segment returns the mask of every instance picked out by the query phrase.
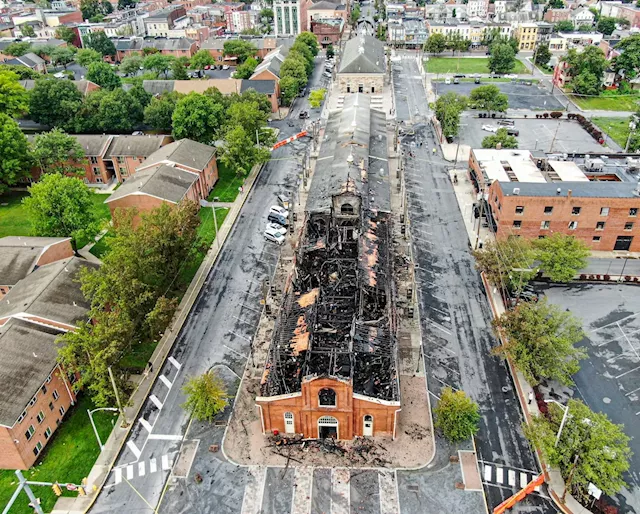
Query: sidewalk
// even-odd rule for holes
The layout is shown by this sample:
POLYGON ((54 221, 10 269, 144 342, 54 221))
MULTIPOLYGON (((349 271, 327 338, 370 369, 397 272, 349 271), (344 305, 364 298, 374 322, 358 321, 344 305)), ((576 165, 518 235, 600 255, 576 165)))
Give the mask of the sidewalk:
MULTIPOLYGON (((493 240, 493 236, 488 229, 481 226, 478 231, 478 221, 473 216, 472 204, 477 201, 477 196, 467 175, 466 169, 457 169, 458 184, 454 185, 455 192, 472 248, 474 248, 478 235, 481 241, 493 240)), ((590 512, 567 493, 565 505, 561 503, 560 499, 564 491, 564 481, 561 476, 559 470, 549 468, 543 460, 540 452, 536 451, 537 458, 545 475, 545 479, 550 495, 560 510, 566 514, 578 514, 590 512)), ((528 424, 532 417, 540 414, 536 401, 528 402, 528 395, 534 391, 521 373, 515 369, 512 363, 507 359, 508 366, 516 387, 521 408, 528 424)), ((506 311, 501 295, 496 287, 488 283, 483 274, 482 278, 494 318, 498 317, 506 311)), ((450 171, 452 176, 455 171, 450 171)))
POLYGON ((52 514, 86 513, 96 500, 125 443, 131 429, 135 425, 130 422, 136 419, 140 410, 144 404, 159 373, 199 293, 209 272, 213 266, 262 168, 262 164, 255 166, 245 181, 244 192, 239 194, 217 234, 218 244, 213 243, 177 309, 172 323, 159 343, 150 359, 153 366, 151 373, 142 377, 124 410, 126 419, 130 424, 122 429, 123 421, 120 417, 97 460, 87 478, 87 488, 88 496, 75 498, 61 497, 57 502, 52 514))

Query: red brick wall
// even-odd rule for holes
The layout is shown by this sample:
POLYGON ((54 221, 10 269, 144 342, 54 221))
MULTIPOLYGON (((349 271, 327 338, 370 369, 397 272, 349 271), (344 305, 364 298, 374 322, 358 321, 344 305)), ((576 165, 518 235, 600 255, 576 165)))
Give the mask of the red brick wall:
POLYGON ((41 255, 36 264, 40 266, 66 258, 71 258, 74 254, 70 240, 66 240, 49 246, 41 255))
POLYGON ((52 435, 65 415, 59 411, 62 406, 65 414, 76 400, 76 396, 66 378, 61 375, 60 368, 56 367, 51 374, 51 382, 45 383, 46 393, 41 389, 36 393, 37 397, 35 404, 27 408, 27 414, 23 420, 12 428, 0 427, 0 469, 27 469, 33 465, 38 458, 33 451, 37 442, 41 442, 43 447, 40 454, 51 437, 47 438, 45 434, 46 429, 50 428, 52 435), (31 424, 36 430, 28 441, 25 433, 31 424), (38 424, 37 415, 41 411, 45 414, 44 420, 38 424), (54 400, 54 391, 57 391, 58 398, 54 400), (53 409, 49 408, 51 403, 53 409))
POLYGON ((498 225, 498 237, 503 238, 513 235, 536 239, 540 236, 548 236, 556 232, 574 236, 583 241, 593 250, 612 251, 618 236, 634 236, 630 251, 640 251, 640 217, 629 216, 629 209, 640 207, 637 198, 593 198, 560 196, 544 197, 505 196, 499 186, 495 182, 489 189, 489 204, 498 225), (609 207, 609 212, 607 216, 600 215, 601 207, 609 207), (572 231, 568 228, 571 221, 578 222, 578 227, 572 231), (605 222, 604 230, 596 230, 596 222, 605 222), (516 206, 524 206, 523 214, 515 214, 516 206), (554 207, 550 215, 543 214, 546 206, 554 207), (549 229, 541 229, 542 221, 549 221, 549 229), (520 220, 522 226, 518 229, 513 226, 514 220, 520 220), (625 224, 630 222, 634 224, 632 230, 625 230, 625 224), (580 207, 579 215, 572 214, 573 207, 580 207), (600 237, 600 242, 594 242, 592 237, 600 237))
POLYGON ((262 70, 258 75, 252 76, 251 80, 276 80, 277 83, 279 83, 279 78, 269 71, 267 70, 262 70))
POLYGON ((151 196, 138 194, 140 195, 129 195, 112 201, 108 203, 113 218, 115 209, 123 209, 136 208, 140 214, 140 212, 148 212, 162 205, 165 201, 151 196))

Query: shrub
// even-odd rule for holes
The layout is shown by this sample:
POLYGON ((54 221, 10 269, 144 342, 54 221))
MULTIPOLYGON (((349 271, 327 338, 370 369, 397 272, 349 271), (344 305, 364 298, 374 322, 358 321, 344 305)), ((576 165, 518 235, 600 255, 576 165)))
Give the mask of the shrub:
POLYGON ((632 277, 628 275, 624 277, 624 280, 628 282, 632 280, 632 277))
POLYGON ((579 280, 585 280, 587 279, 587 275, 585 274, 580 274, 579 280))
POLYGON ((549 113, 545 113, 547 112, 543 113, 543 116, 546 120, 549 116, 549 113))
POLYGON ((609 281, 611 277, 609 276, 611 275, 606 274, 604 275, 603 276, 603 280, 608 281, 609 281))
POLYGON ((558 111, 555 111, 550 113, 550 117, 554 119, 557 119, 562 117, 562 113, 558 111))

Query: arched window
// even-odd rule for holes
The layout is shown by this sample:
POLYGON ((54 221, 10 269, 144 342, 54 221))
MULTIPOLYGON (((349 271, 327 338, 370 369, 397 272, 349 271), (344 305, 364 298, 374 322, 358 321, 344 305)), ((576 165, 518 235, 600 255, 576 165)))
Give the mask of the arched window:
POLYGON ((354 209, 352 205, 348 203, 344 203, 341 207, 341 214, 346 214, 350 215, 354 214, 354 209))
POLYGON ((332 407, 336 407, 336 394, 334 390, 329 388, 325 388, 320 390, 318 394, 319 396, 319 406, 332 407))
POLYGON ((318 419, 318 438, 323 439, 330 438, 337 439, 339 438, 338 431, 338 421, 336 418, 329 416, 323 416, 318 419))

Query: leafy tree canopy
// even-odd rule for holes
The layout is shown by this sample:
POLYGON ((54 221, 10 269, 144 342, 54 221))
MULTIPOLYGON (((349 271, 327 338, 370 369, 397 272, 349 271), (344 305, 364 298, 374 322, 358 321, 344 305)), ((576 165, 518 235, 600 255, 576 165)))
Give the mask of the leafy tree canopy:
POLYGON ((57 66, 62 65, 66 69, 67 65, 73 62, 75 55, 74 51, 75 47, 68 48, 64 47, 57 47, 51 52, 50 57, 52 63, 57 66))
POLYGON ((234 74, 234 78, 239 79, 249 79, 255 70, 258 65, 258 61, 253 57, 249 57, 243 64, 237 66, 236 70, 234 74))
POLYGON ((443 52, 446 48, 447 42, 445 36, 439 33, 434 33, 428 37, 424 45, 424 51, 434 54, 439 54, 443 52))
POLYGON ((255 56, 257 53, 257 49, 250 41, 240 40, 228 40, 223 45, 223 50, 224 56, 237 57, 237 63, 242 64, 247 58, 255 56))
POLYGON ((121 87, 121 80, 110 65, 104 62, 92 62, 87 69, 86 79, 93 82, 106 89, 111 90, 121 87))
POLYGON ((297 43, 302 43, 306 45, 309 49, 314 57, 318 54, 319 50, 317 36, 310 32, 306 31, 300 33, 297 37, 295 41, 297 43))
POLYGON ((573 22, 572 22, 568 20, 563 20, 565 21, 560 21, 555 24, 554 29, 557 32, 573 32, 575 27, 574 26, 573 22))
POLYGON ((124 57, 121 62, 119 66, 119 71, 127 76, 136 75, 140 69, 143 65, 143 60, 141 56, 137 55, 131 55, 133 56, 124 57))
POLYGON ((309 94, 309 102, 312 108, 319 108, 324 100, 326 95, 326 89, 314 89, 309 94))
POLYGON ((530 241, 523 238, 510 237, 506 239, 487 241, 483 248, 473 252, 476 260, 476 267, 479 271, 484 272, 487 280, 496 285, 513 293, 518 294, 527 283, 537 274, 537 270, 534 266, 535 255, 530 241), (532 270, 527 272, 521 270, 532 270))
POLYGON ((31 118, 35 121, 51 127, 67 127, 81 107, 83 102, 83 96, 71 81, 51 79, 42 79, 36 81, 34 88, 30 94, 30 105, 29 110, 31 118))
POLYGON ((441 125, 444 136, 454 136, 458 134, 459 128, 460 115, 467 105, 467 97, 453 92, 448 92, 438 98, 435 105, 436 116, 441 125))
POLYGON ((33 158, 40 168, 43 173, 52 172, 65 174, 72 173, 76 174, 82 172, 83 168, 79 164, 84 161, 85 153, 83 147, 78 143, 76 138, 55 127, 52 131, 36 135, 31 146, 33 158))
POLYGON ((207 371, 203 375, 190 377, 183 389, 184 394, 188 397, 183 407, 192 416, 199 421, 205 421, 212 422, 217 414, 223 410, 228 405, 229 396, 226 391, 226 387, 221 379, 211 371, 207 371))
POLYGON ((491 50, 488 66, 490 70, 494 73, 504 74, 512 71, 515 65, 515 53, 512 46, 508 44, 493 44, 491 50))
POLYGON ((20 179, 28 176, 31 164, 29 149, 26 137, 22 132, 16 122, 11 118, 5 114, 0 113, 0 194, 6 191, 8 187, 17 184, 20 179))
POLYGON ((495 134, 490 135, 483 138, 482 143, 482 148, 491 148, 514 149, 518 148, 518 141, 516 137, 509 135, 506 128, 499 128, 495 134))
POLYGON ((496 85, 485 85, 473 89, 469 97, 470 103, 475 104, 476 108, 486 111, 490 113, 495 112, 506 112, 508 105, 508 96, 502 93, 496 85))
POLYGON ((616 47, 620 49, 621 54, 614 58, 614 69, 619 73, 623 73, 625 77, 629 79, 634 78, 637 76, 640 69, 640 35, 634 35, 620 41, 616 47))
POLYGON ((326 48, 326 58, 329 59, 333 58, 335 54, 334 48, 332 44, 329 44, 326 48))
POLYGON ((0 113, 3 113, 11 117, 15 117, 27 112, 29 107, 29 96, 26 90, 18 82, 19 78, 18 75, 8 70, 0 70, 0 113))
POLYGON ((159 130, 165 132, 171 131, 172 127, 172 118, 177 102, 183 95, 173 91, 164 93, 159 97, 152 98, 149 104, 144 111, 144 123, 150 126, 155 130, 159 130))
POLYGON ((537 49, 535 55, 535 64, 541 66, 547 66, 552 56, 551 52, 548 45, 540 45, 537 49))
POLYGON ((176 59, 171 63, 171 72, 173 80, 189 80, 190 78, 187 72, 188 59, 185 55, 181 57, 176 59))
POLYGON ((209 51, 205 49, 201 49, 192 56, 190 60, 190 65, 191 69, 200 70, 204 70, 206 66, 210 66, 215 64, 215 60, 209 51))
POLYGON ((25 66, 19 65, 14 65, 0 64, 0 72, 11 72, 17 75, 19 80, 33 80, 43 77, 40 73, 25 66))
POLYGON ((464 441, 468 439, 478 431, 480 418, 478 405, 474 402, 462 391, 458 391, 454 392, 451 388, 445 388, 442 392, 438 404, 434 410, 435 416, 435 427, 441 430, 445 438, 453 443, 464 441))
POLYGON ((587 266, 587 257, 591 254, 585 243, 575 237, 566 235, 556 232, 552 236, 536 240, 533 243, 537 258, 540 262, 542 268, 547 276, 554 282, 568 282, 574 278, 579 270, 587 266))
POLYGON ((224 105, 215 102, 210 96, 193 93, 189 93, 177 102, 173 115, 173 133, 176 139, 188 138, 206 144, 210 144, 215 140, 218 133, 224 122, 224 105))
POLYGON ((144 58, 143 65, 145 69, 154 71, 159 74, 162 73, 166 76, 171 67, 172 62, 175 60, 175 57, 168 55, 164 55, 160 53, 154 53, 149 55, 144 58))
POLYGON ((27 53, 32 51, 31 47, 31 43, 27 42, 14 42, 7 46, 3 51, 4 54, 9 55, 16 57, 19 57, 27 53))
POLYGON ((75 60, 80 66, 87 67, 92 63, 97 62, 103 62, 103 57, 101 53, 97 51, 90 48, 78 49, 75 60))
POLYGON ((100 31, 91 34, 85 38, 85 47, 90 48, 99 52, 104 56, 116 56, 116 49, 114 43, 108 37, 104 32, 100 31))

